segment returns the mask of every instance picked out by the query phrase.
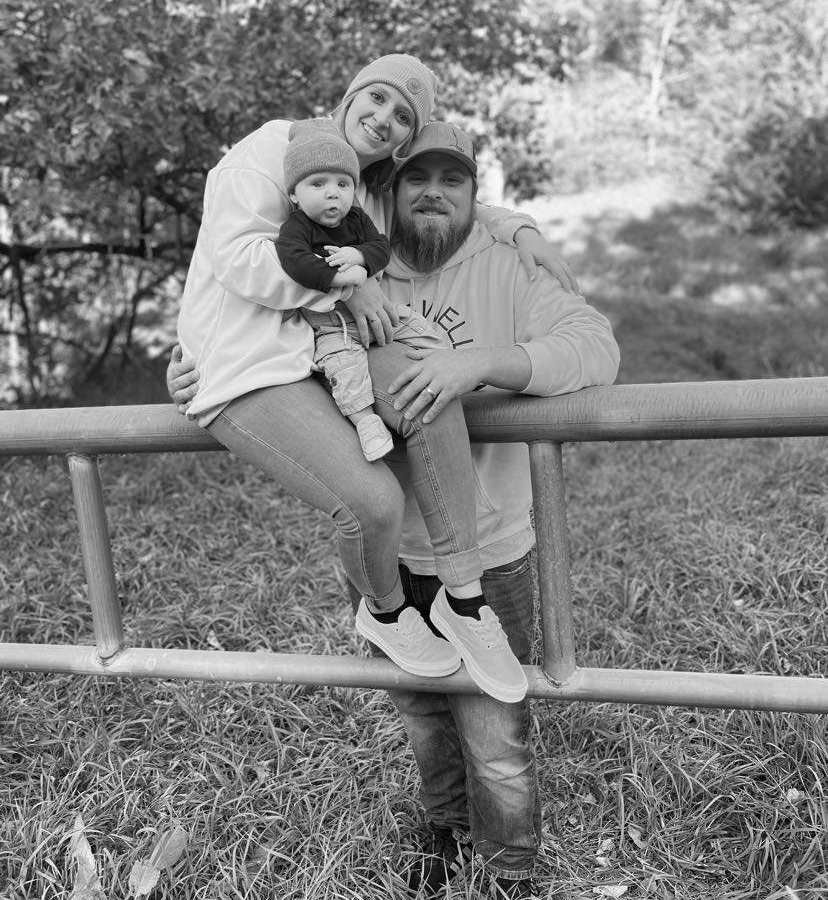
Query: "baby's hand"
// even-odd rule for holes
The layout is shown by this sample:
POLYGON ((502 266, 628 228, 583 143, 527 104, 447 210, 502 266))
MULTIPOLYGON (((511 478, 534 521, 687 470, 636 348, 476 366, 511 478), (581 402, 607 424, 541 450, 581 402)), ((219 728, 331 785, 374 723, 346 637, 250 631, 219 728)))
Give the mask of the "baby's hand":
POLYGON ((333 245, 326 245, 325 249, 329 254, 326 260, 329 266, 335 267, 339 268, 340 272, 344 272, 352 266, 365 266, 365 260, 361 251, 353 247, 344 247, 340 248, 333 245))
POLYGON ((362 285, 367 281, 368 277, 367 269, 363 266, 359 265, 350 265, 345 271, 341 268, 334 276, 332 283, 332 287, 356 287, 362 285))

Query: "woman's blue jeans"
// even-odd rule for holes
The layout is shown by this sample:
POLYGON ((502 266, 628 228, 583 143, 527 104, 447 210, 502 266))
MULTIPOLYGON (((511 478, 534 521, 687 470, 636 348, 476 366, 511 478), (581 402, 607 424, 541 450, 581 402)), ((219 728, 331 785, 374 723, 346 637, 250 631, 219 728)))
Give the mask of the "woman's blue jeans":
MULTIPOLYGON (((257 466, 290 493, 331 516, 336 525, 338 548, 347 576, 377 611, 398 608, 404 601, 397 565, 405 497, 394 475, 382 461, 365 461, 354 426, 340 413, 320 379, 312 376, 294 383, 260 389, 233 400, 208 427, 211 434, 238 457, 257 466)), ((406 457, 415 493, 429 533, 439 577, 448 587, 472 581, 483 573, 478 549, 474 486, 468 435, 459 399, 454 401, 431 423, 424 425, 419 416, 411 422, 393 408, 393 396, 386 391, 394 376, 410 364, 404 345, 393 342, 383 347, 371 346, 368 356, 378 415, 405 440, 406 457)))
MULTIPOLYGON (((507 704, 485 695, 446 694, 394 690, 388 691, 404 724, 420 771, 422 800, 430 825, 450 829, 459 840, 470 838, 487 871, 496 875, 516 879, 530 876, 537 855, 541 833, 541 819, 535 761, 530 738, 531 719, 528 701, 507 704)), ((526 665, 530 662, 533 625, 532 586, 530 560, 526 555, 519 560, 484 572, 482 580, 485 599, 498 615, 516 656, 526 665)), ((400 564, 401 581, 407 597, 428 620, 428 611, 440 584, 436 577, 413 574, 400 564)))

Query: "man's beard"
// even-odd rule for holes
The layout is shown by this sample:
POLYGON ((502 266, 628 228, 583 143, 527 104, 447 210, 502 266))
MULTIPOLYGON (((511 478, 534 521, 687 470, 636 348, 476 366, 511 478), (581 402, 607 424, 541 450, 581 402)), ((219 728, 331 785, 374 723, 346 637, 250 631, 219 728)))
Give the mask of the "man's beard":
POLYGON ((396 227, 402 256, 411 267, 420 272, 429 273, 438 269, 453 256, 466 240, 474 223, 472 215, 466 222, 449 221, 447 225, 444 219, 433 220, 417 219, 410 213, 397 219, 396 227))

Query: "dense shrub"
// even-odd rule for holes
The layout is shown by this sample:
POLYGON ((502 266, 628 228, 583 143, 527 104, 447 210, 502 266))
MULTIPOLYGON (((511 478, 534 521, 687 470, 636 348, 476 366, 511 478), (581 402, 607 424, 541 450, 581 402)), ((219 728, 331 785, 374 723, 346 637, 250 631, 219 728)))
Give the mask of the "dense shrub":
POLYGON ((551 163, 541 127, 539 112, 541 106, 535 99, 519 95, 512 97, 512 102, 504 105, 495 121, 495 129, 505 176, 506 192, 518 202, 534 198, 548 189, 552 173, 551 163))
POLYGON ((723 167, 714 180, 714 192, 719 203, 725 211, 735 212, 744 224, 755 230, 764 230, 782 223, 798 227, 815 228, 828 224, 828 113, 807 116, 795 108, 776 108, 762 112, 749 122, 740 141, 727 154, 723 167))

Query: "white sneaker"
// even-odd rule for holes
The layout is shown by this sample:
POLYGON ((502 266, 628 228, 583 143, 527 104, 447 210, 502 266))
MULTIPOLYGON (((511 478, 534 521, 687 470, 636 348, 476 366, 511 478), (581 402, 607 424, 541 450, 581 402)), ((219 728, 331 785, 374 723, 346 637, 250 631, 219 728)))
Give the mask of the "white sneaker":
POLYGON ((356 631, 386 653, 388 657, 402 669, 416 675, 436 677, 452 674, 460 667, 461 659, 456 649, 447 641, 440 638, 433 633, 417 610, 409 606, 401 612, 397 622, 388 624, 381 623, 368 610, 365 598, 361 598, 356 616, 356 631))
POLYGON ((393 449, 393 438, 380 417, 376 414, 372 414, 360 419, 356 426, 364 457, 369 461, 373 461, 382 457, 393 449))
POLYGON ((448 641, 456 647, 472 680, 489 695, 504 702, 518 702, 524 698, 528 689, 528 682, 522 666, 510 649, 507 637, 495 612, 486 604, 480 610, 480 619, 459 615, 452 610, 447 600, 445 587, 441 587, 435 598, 430 611, 430 619, 448 641))

